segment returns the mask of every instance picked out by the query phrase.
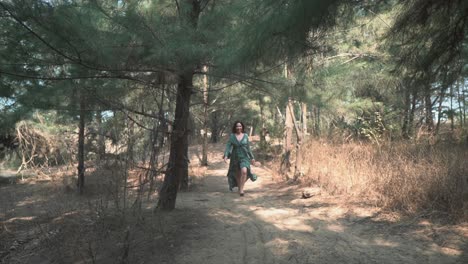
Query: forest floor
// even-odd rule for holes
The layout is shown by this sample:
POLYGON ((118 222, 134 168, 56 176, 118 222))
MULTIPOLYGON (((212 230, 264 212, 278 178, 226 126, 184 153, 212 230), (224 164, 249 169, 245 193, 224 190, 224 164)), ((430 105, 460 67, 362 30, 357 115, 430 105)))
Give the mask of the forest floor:
MULTIPOLYGON (((228 190, 226 176, 227 164, 221 159, 222 145, 211 145, 210 164, 203 176, 194 180, 192 190, 178 193, 176 209, 170 212, 153 212, 154 203, 144 203, 142 211, 125 217, 126 221, 116 221, 122 217, 102 209, 97 210, 91 205, 98 203, 100 199, 82 198, 63 189, 63 185, 49 181, 0 186, 0 263, 204 263, 419 263, 468 263, 468 223, 450 224, 442 219, 432 218, 430 213, 409 217, 402 217, 395 213, 386 212, 364 201, 344 196, 333 196, 318 188, 308 188, 313 197, 301 199, 303 188, 275 181, 267 165, 251 168, 260 178, 255 182, 247 181, 244 198, 228 190)), ((199 153, 197 148, 191 148, 193 154, 199 153)))

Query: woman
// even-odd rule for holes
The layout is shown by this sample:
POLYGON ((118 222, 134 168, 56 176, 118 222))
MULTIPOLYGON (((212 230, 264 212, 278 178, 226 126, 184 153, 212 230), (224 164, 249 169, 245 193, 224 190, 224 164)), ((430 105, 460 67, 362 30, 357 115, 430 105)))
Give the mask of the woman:
POLYGON ((250 164, 255 162, 254 157, 250 149, 248 137, 244 130, 245 128, 244 124, 240 121, 236 121, 232 128, 232 134, 230 134, 229 139, 227 143, 223 158, 225 162, 230 158, 229 170, 227 175, 228 179, 229 188, 232 192, 233 187, 238 187, 238 191, 240 196, 244 196, 244 185, 248 178, 254 181, 257 179, 256 175, 252 174, 250 168, 250 164))

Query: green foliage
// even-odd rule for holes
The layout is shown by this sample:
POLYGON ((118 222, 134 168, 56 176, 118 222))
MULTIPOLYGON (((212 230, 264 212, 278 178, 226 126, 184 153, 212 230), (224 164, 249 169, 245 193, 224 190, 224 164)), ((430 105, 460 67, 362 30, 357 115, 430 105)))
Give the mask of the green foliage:
MULTIPOLYGON (((200 16, 195 19, 187 13, 192 8, 187 1, 42 1, 1 1, 0 36, 0 96, 5 102, 0 108, 0 133, 11 131, 18 120, 31 118, 33 110, 57 110, 65 125, 77 122, 80 98, 85 98, 87 124, 92 126, 98 110, 116 113, 102 124, 117 144, 124 141, 128 115, 134 112, 142 126, 151 129, 158 125, 154 115, 162 97, 164 102, 164 115, 172 119, 179 73, 189 70, 195 74, 195 95, 191 110, 196 128, 200 128, 203 114, 200 71, 202 65, 209 65, 210 97, 209 126, 220 133, 229 131, 232 121, 239 119, 257 127, 264 121, 271 135, 282 136, 282 127, 277 108, 283 112, 288 98, 308 104, 312 129, 326 131, 337 119, 350 126, 358 137, 378 139, 386 133, 399 134, 413 98, 416 109, 423 103, 421 90, 429 76, 433 101, 439 94, 438 90, 445 89, 466 76, 466 30, 464 2, 415 0, 409 1, 305 1, 242 0, 202 1, 200 16), (260 117, 260 105, 263 109, 263 121, 260 117), (136 112, 146 114, 141 117, 136 112)), ((466 107, 466 89, 463 85, 456 104, 459 108, 446 112, 460 123, 466 107)), ((150 137, 140 130, 142 139, 138 148, 144 148, 150 137)), ((422 111, 414 109, 414 116, 417 120, 422 111)))
POLYGON ((411 78, 411 85, 420 90, 424 89, 424 84, 428 83, 446 89, 458 80, 467 62, 464 53, 467 44, 468 14, 467 1, 446 1, 442 0, 432 1, 412 0, 410 1, 401 1, 400 6, 401 11, 396 20, 387 34, 388 44, 390 52, 396 55, 397 73, 405 75, 411 78))
POLYGON ((334 0, 330 1, 313 0, 283 1, 266 0, 262 1, 239 1, 239 5, 243 5, 241 16, 242 20, 236 21, 239 25, 229 41, 231 46, 232 57, 226 61, 226 65, 246 65, 250 62, 260 60, 264 61, 268 64, 274 63, 285 58, 292 58, 306 51, 310 48, 315 46, 317 40, 310 33, 320 29, 324 29, 330 27, 334 24, 337 17, 345 13, 341 7, 345 1, 334 0))
POLYGON ((379 112, 375 112, 372 116, 361 117, 357 118, 351 126, 354 131, 356 131, 357 136, 360 137, 365 138, 373 142, 377 142, 377 143, 381 140, 384 133, 386 129, 381 115, 379 112))

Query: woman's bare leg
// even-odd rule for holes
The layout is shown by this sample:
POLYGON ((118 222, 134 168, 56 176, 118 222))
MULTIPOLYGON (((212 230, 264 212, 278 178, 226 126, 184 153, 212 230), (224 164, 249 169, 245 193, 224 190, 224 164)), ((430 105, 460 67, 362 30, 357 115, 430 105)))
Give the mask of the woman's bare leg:
POLYGON ((244 193, 244 186, 247 179, 247 168, 243 167, 245 168, 241 168, 241 171, 239 185, 239 193, 242 194, 244 193))
POLYGON ((238 189, 239 192, 240 190, 241 174, 241 170, 239 169, 238 169, 235 176, 236 176, 236 181, 238 189))

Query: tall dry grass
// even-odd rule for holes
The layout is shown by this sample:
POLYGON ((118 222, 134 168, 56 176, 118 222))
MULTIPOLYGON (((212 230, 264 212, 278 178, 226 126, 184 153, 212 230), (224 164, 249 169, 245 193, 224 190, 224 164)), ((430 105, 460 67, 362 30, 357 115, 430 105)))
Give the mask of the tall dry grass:
POLYGON ((368 144, 351 143, 341 144, 327 143, 313 140, 306 143, 304 147, 304 169, 305 175, 301 180, 306 183, 316 183, 331 193, 355 195, 365 197, 379 205, 389 209, 412 213, 422 210, 438 210, 457 217, 468 218, 468 150, 467 146, 444 143, 432 145, 427 143, 410 143, 406 142, 394 143, 389 143, 379 146, 368 144))

